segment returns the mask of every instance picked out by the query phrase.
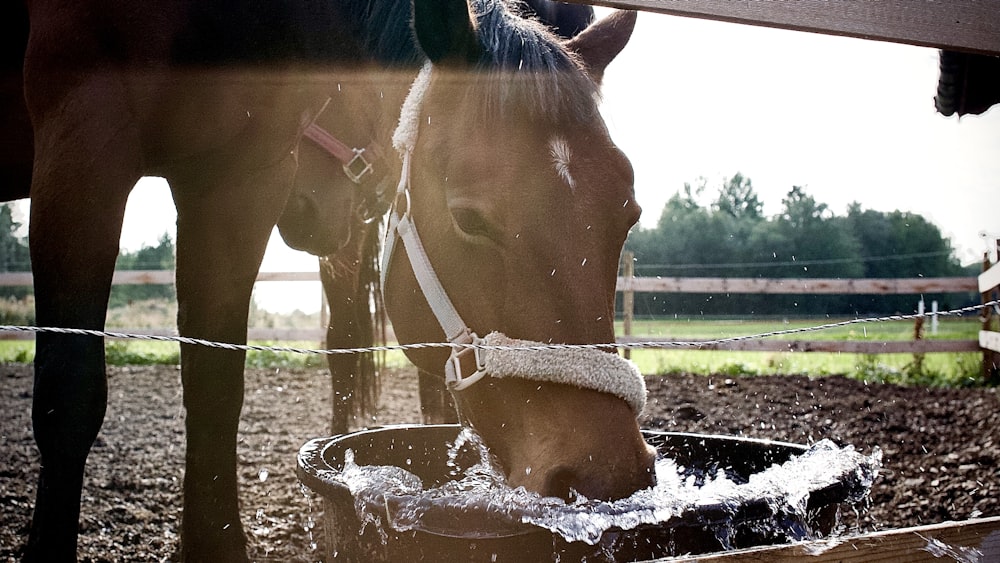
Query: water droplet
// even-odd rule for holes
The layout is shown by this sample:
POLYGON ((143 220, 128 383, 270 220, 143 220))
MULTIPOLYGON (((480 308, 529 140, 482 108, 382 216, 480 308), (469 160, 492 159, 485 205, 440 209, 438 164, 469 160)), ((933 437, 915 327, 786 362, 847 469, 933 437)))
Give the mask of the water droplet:
POLYGON ((269 475, 269 471, 265 468, 261 468, 259 471, 258 476, 259 481, 264 482, 266 481, 269 475))

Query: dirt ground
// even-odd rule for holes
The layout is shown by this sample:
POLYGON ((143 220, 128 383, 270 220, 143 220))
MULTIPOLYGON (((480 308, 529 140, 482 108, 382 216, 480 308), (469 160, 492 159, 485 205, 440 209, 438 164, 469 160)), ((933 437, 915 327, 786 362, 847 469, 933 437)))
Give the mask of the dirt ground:
MULTIPOLYGON (((860 515, 846 514, 846 523, 863 531, 1000 515, 1000 399, 997 389, 930 389, 868 384, 844 378, 768 377, 737 378, 682 375, 647 378, 651 398, 641 424, 647 428, 757 437, 801 443, 830 438, 869 454, 875 445, 883 449, 885 467, 873 490, 871 509, 860 515)), ((83 503, 79 553, 82 561, 152 561, 169 559, 177 548, 183 456, 183 426, 178 369, 171 367, 127 367, 110 369, 110 402, 103 431, 90 457, 83 503)), ((318 503, 302 492, 294 474, 296 452, 306 440, 325 435, 329 410, 329 383, 323 370, 248 370, 246 402, 241 428, 240 465, 242 511, 254 558, 259 561, 313 561, 319 559, 322 534, 318 503)), ((31 434, 30 410, 32 378, 30 365, 0 365, 0 537, 0 561, 16 561, 25 543, 33 503, 37 457, 31 434)), ((418 422, 415 373, 386 374, 377 424, 418 422)))

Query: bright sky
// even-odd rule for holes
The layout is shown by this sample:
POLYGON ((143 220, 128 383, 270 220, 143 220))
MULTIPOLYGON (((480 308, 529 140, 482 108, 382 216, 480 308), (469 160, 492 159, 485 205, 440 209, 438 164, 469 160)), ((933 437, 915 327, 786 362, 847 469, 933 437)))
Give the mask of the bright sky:
MULTIPOLYGON (((688 183, 706 177, 711 191, 738 171, 751 179, 769 215, 779 212, 782 198, 795 185, 804 186, 808 193, 840 215, 853 200, 878 211, 904 210, 918 213, 937 225, 958 251, 963 264, 980 259, 989 241, 1000 236, 995 204, 1000 188, 1000 107, 979 116, 943 118, 934 111, 933 101, 938 73, 937 51, 925 48, 643 13, 630 43, 605 76, 603 112, 616 142, 631 159, 635 170, 637 199, 644 209, 643 225, 654 225, 666 200, 688 183)), ((165 232, 174 233, 172 204, 163 180, 149 179, 139 183, 130 200, 121 245, 131 251, 153 243, 165 232)), ((318 311, 320 285, 300 282, 292 290, 275 283, 258 284, 256 300, 264 309, 318 311)), ((270 271, 316 270, 316 258, 286 248, 275 232, 262 269, 270 271)))

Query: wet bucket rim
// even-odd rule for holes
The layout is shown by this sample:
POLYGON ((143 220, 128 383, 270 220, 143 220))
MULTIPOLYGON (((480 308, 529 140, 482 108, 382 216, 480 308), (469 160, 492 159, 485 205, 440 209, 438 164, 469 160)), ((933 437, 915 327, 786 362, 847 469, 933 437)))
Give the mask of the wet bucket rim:
MULTIPOLYGON (((297 470, 300 481, 320 496, 327 497, 332 489, 351 494, 344 484, 322 478, 322 471, 339 471, 329 460, 341 456, 328 454, 332 451, 342 451, 346 449, 345 441, 364 441, 366 436, 381 435, 391 432, 414 433, 454 432, 454 438, 463 427, 456 424, 402 424, 382 426, 334 436, 315 438, 303 445, 299 452, 297 470)), ((810 448, 804 445, 758 438, 655 430, 642 430, 644 438, 658 449, 669 447, 674 450, 690 452, 700 447, 708 450, 712 446, 724 445, 737 450, 726 457, 729 461, 762 463, 752 470, 756 471, 776 463, 783 463, 793 456, 806 452, 810 448), (742 459, 740 452, 755 449, 759 452, 767 452, 766 459, 742 459)), ((752 499, 736 509, 721 503, 700 505, 679 515, 670 522, 656 525, 677 528, 688 526, 708 526, 736 519, 748 521, 780 517, 764 499, 752 499)), ((500 539, 535 534, 553 534, 549 530, 527 523, 511 523, 504 531, 470 530, 461 534, 447 530, 421 529, 421 533, 443 537, 465 538, 472 532, 479 538, 500 539)), ((848 501, 846 489, 840 482, 810 491, 808 510, 828 505, 848 501)), ((730 465, 720 463, 722 467, 736 470, 730 465)))

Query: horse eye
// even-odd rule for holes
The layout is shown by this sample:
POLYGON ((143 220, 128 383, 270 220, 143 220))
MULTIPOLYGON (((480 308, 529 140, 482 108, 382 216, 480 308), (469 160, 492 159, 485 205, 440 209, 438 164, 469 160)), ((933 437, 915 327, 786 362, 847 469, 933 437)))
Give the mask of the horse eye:
POLYGON ((492 228, 488 222, 479 211, 469 208, 453 208, 451 211, 454 222, 460 231, 464 234, 470 237, 482 237, 491 238, 494 233, 492 228))

